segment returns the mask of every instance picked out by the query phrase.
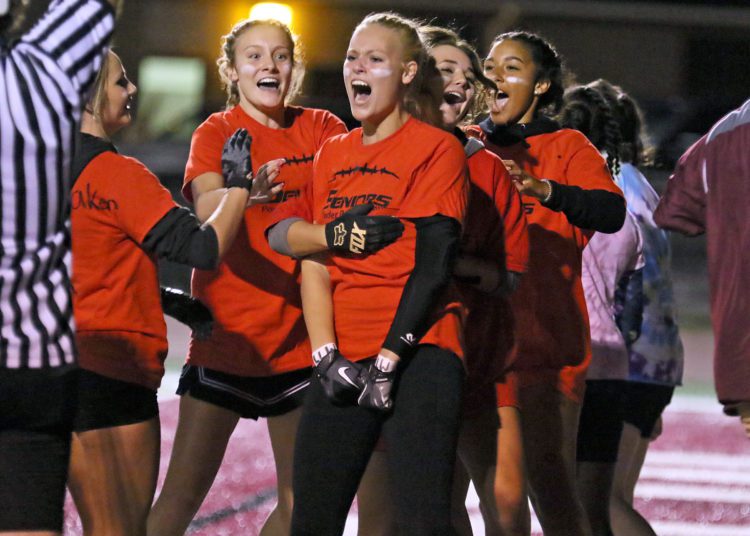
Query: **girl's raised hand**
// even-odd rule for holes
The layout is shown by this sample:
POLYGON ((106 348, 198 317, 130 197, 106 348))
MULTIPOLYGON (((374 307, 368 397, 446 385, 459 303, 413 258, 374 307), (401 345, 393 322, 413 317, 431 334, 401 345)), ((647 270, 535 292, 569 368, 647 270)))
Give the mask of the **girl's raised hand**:
POLYGON ((285 159, 277 159, 268 162, 260 167, 257 174, 253 179, 252 186, 248 200, 248 206, 266 203, 270 201, 283 189, 284 183, 275 184, 275 180, 278 178, 281 168, 285 163, 285 159))

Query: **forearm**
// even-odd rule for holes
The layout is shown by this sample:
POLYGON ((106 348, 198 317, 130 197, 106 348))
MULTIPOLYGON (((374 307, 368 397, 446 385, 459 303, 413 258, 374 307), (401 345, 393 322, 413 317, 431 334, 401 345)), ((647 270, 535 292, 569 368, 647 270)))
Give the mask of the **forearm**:
POLYGON ((194 207, 195 214, 202 223, 206 223, 211 217, 219 206, 228 190, 228 189, 222 187, 212 190, 203 192, 199 195, 194 195, 195 202, 194 207))
POLYGON ((223 256, 232 244, 234 240, 241 223, 244 223, 244 213, 248 199, 249 193, 245 188, 230 188, 224 192, 217 208, 204 224, 212 227, 217 235, 219 254, 219 258, 223 256))
POLYGON ((334 325, 334 319, 332 295, 330 284, 330 278, 327 268, 317 260, 312 258, 302 260, 301 267, 301 293, 304 318, 312 348, 316 349, 328 343, 336 341, 334 325))
POLYGON ((289 249, 295 257, 304 257, 328 250, 324 225, 313 224, 303 220, 298 220, 289 227, 287 232, 286 239, 289 249))
POLYGON ((403 357, 416 345, 429 328, 428 321, 437 301, 451 278, 456 257, 460 235, 460 224, 452 218, 438 215, 433 217, 416 220, 417 234, 414 268, 405 286, 393 321, 382 347, 398 356, 403 357))
POLYGON ((563 213, 571 224, 583 229, 588 229, 605 233, 613 233, 621 229, 625 219, 626 209, 624 198, 616 193, 597 189, 585 190, 577 186, 566 185, 552 181, 548 181, 551 187, 551 194, 548 200, 542 202, 543 205, 552 210, 563 213))

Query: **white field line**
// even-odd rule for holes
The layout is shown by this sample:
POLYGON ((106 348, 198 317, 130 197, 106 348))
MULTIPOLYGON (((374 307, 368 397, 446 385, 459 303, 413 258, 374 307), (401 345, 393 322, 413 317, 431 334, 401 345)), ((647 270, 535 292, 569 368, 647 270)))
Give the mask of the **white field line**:
POLYGON ((680 388, 678 387, 672 400, 665 410, 666 413, 681 412, 708 414, 729 418, 723 414, 722 407, 717 400, 715 396, 707 395, 681 394, 680 388))
MULTIPOLYGON (((698 485, 694 486, 683 484, 667 484, 647 482, 639 482, 635 491, 636 497, 646 499, 662 499, 680 501, 700 501, 721 503, 742 504, 750 504, 750 489, 746 489, 728 486, 712 486, 698 485)), ((747 531, 750 532, 750 526, 747 531)))
POLYGON ((741 455, 677 451, 662 451, 650 449, 645 460, 645 467, 659 466, 664 467, 681 467, 724 470, 745 471, 750 471, 750 455, 746 454, 741 455))
POLYGON ((655 532, 660 536, 747 536, 750 532, 750 525, 698 524, 679 522, 653 521, 651 524, 655 532))
POLYGON ((720 484, 729 485, 743 485, 750 486, 750 473, 737 471, 734 467, 726 467, 722 469, 718 469, 677 467, 658 467, 651 464, 643 468, 640 477, 642 479, 655 479, 673 482, 720 484))

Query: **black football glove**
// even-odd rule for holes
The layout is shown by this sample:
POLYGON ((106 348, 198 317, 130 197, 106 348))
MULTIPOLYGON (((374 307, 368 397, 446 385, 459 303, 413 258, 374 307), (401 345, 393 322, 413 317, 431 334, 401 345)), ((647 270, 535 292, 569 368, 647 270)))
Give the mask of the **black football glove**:
POLYGON ((199 300, 191 296, 176 289, 161 287, 161 300, 163 312, 191 328, 196 338, 200 340, 207 339, 211 334, 213 327, 213 317, 209 309, 199 300))
POLYGON ((390 244, 402 235, 404 228, 403 223, 397 218, 390 216, 367 216, 374 206, 371 202, 350 209, 339 217, 325 225, 326 242, 329 249, 354 254, 367 254, 375 252, 390 244))
POLYGON ((252 165, 250 153, 252 138, 245 129, 238 129, 228 138, 223 147, 221 160, 222 168, 222 174, 224 178, 226 188, 239 187, 244 188, 250 191, 252 186, 252 179, 247 179, 252 170, 252 165))
POLYGON ((334 345, 330 345, 313 353, 313 358, 315 365, 315 371, 328 398, 337 404, 354 403, 362 388, 363 377, 367 370, 361 365, 350 361, 343 356, 334 345))
POLYGON ((371 364, 364 378, 364 385, 358 400, 358 405, 362 407, 368 408, 383 412, 388 411, 392 408, 393 402, 391 396, 396 369, 396 363, 379 355, 375 362, 371 364))

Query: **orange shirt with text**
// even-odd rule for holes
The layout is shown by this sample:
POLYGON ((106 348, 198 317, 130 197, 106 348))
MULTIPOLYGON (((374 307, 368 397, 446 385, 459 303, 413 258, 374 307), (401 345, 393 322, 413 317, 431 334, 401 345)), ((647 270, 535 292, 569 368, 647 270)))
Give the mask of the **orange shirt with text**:
MULTIPOLYGON (((468 186, 465 170, 466 161, 462 146, 453 135, 411 117, 396 133, 376 143, 363 145, 361 128, 327 142, 316 157, 313 184, 313 214, 315 223, 327 223, 354 206, 372 202, 375 207, 371 214, 400 217, 405 226, 404 233, 397 241, 376 253, 365 257, 330 256, 330 269, 333 297, 335 329, 339 348, 346 357, 355 361, 374 356, 378 353, 394 319, 404 287, 414 267, 416 228, 411 220, 440 214, 463 222, 467 202, 468 186)), ((462 307, 455 288, 449 287, 435 306, 428 331, 419 343, 436 345, 462 357, 462 307)))
POLYGON ((221 173, 221 155, 224 142, 239 128, 245 128, 252 137, 251 153, 254 173, 262 164, 281 157, 286 161, 276 182, 284 182, 283 189, 272 202, 251 207, 246 210, 244 224, 240 229, 234 242, 216 270, 193 270, 192 293, 212 309, 215 320, 212 336, 206 341, 191 339, 187 363, 241 376, 267 376, 300 369, 311 365, 311 350, 302 314, 299 284, 299 266, 297 261, 273 252, 268 245, 264 232, 275 207, 283 201, 300 195, 303 186, 311 180, 313 159, 320 146, 331 136, 347 132, 343 122, 327 111, 294 107, 287 108, 290 127, 282 129, 272 129, 260 124, 237 106, 224 112, 213 114, 194 132, 182 193, 192 202, 191 181, 206 172, 221 173))
POLYGON ((158 388, 164 371, 163 362, 167 354, 166 328, 161 307, 157 266, 155 260, 139 246, 153 226, 176 206, 169 192, 149 170, 137 160, 111 152, 104 152, 93 159, 82 172, 72 189, 72 241, 73 263, 72 276, 75 321, 77 325, 76 340, 79 352, 79 363, 82 368, 108 377, 141 385, 154 389, 158 388))

